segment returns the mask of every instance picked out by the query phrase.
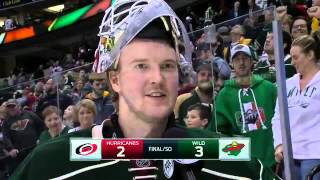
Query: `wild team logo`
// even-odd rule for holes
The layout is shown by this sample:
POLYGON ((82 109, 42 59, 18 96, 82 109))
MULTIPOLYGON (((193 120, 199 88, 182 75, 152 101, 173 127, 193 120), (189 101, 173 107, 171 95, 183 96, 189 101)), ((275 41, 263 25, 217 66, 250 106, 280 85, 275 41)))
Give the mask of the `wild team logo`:
POLYGON ((251 158, 251 145, 250 138, 239 137, 237 137, 232 138, 220 138, 219 141, 219 160, 230 161, 249 161, 251 158))
POLYGON ((23 131, 27 126, 30 120, 28 119, 22 119, 24 120, 19 120, 13 123, 10 127, 11 130, 18 131, 23 131))
POLYGON ((233 141, 232 143, 225 146, 222 150, 224 152, 228 154, 228 155, 237 156, 238 156, 242 149, 245 145, 240 143, 237 143, 237 141, 233 141))
POLYGON ((93 144, 88 143, 84 144, 80 146, 77 148, 76 149, 76 154, 80 155, 85 156, 89 155, 97 151, 97 144, 93 144))

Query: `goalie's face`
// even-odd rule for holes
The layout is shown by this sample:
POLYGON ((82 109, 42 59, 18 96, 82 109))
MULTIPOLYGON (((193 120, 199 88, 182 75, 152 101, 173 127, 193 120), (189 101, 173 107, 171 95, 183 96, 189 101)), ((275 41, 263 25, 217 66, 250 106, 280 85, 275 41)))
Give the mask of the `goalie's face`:
POLYGON ((178 75, 177 58, 175 50, 167 44, 161 41, 157 41, 141 39, 135 39, 121 51, 119 63, 119 68, 116 73, 111 73, 110 80, 113 90, 119 94, 119 113, 128 116, 125 118, 140 119, 148 123, 156 123, 156 121, 161 122, 171 114, 176 101, 178 85, 178 75))

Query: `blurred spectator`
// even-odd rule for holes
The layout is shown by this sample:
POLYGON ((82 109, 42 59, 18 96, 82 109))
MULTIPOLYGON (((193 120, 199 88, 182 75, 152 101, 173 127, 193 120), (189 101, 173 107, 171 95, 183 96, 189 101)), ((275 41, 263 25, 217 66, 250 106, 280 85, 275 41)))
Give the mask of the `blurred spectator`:
POLYGON ((231 44, 230 31, 228 27, 229 26, 222 26, 218 28, 217 31, 221 37, 223 42, 223 49, 228 48, 230 45, 231 44))
POLYGON ((245 37, 247 38, 254 39, 258 37, 259 35, 259 34, 264 27, 265 26, 264 21, 264 17, 257 15, 260 13, 256 12, 252 12, 254 13, 251 15, 243 21, 242 26, 244 27, 245 31, 245 37))
POLYGON ((274 19, 273 13, 273 9, 268 9, 264 10, 264 25, 272 24, 272 22, 274 19))
MULTIPOLYGON (((230 11, 229 9, 228 15, 228 19, 232 19, 236 18, 245 14, 245 10, 244 12, 241 8, 240 10, 240 1, 236 0, 234 3, 234 5, 232 9, 230 11)), ((242 22, 238 21, 235 21, 233 25, 235 25, 242 22)))
MULTIPOLYGON (((264 46, 264 52, 260 57, 258 62, 255 66, 254 73, 258 74, 264 78, 264 79, 269 81, 273 83, 276 82, 276 75, 275 62, 274 51, 275 51, 274 47, 273 34, 272 32, 268 32, 266 40, 264 46)), ((284 59, 286 71, 286 78, 289 78, 293 76, 296 72, 296 71, 293 65, 292 67, 291 61, 291 57, 289 53, 291 46, 291 39, 290 34, 286 33, 288 32, 283 31, 283 41, 285 59, 284 59)))
POLYGON ((175 116, 175 118, 179 124, 184 125, 185 125, 184 117, 185 118, 187 114, 187 109, 192 105, 198 103, 205 103, 210 104, 213 100, 213 96, 212 71, 211 64, 209 63, 200 64, 197 70, 197 86, 192 92, 184 94, 178 96, 174 110, 175 116))
POLYGON ((13 71, 11 71, 7 79, 8 79, 8 85, 10 86, 14 86, 16 83, 16 76, 13 71))
POLYGON ((82 98, 83 99, 88 92, 84 89, 84 81, 82 80, 77 80, 73 91, 73 94, 76 99, 73 99, 73 100, 75 104, 79 102, 82 98))
POLYGON ((96 105, 95 104, 92 100, 88 99, 83 99, 78 103, 76 107, 77 113, 77 118, 80 124, 79 126, 69 130, 68 133, 69 133, 85 129, 92 127, 94 125, 94 121, 97 115, 96 105))
POLYGON ((41 98, 40 99, 36 109, 36 113, 40 115, 41 115, 41 113, 47 106, 51 105, 59 107, 60 111, 62 111, 63 112, 68 106, 73 104, 72 98, 59 92, 57 92, 57 86, 56 81, 55 83, 53 79, 48 79, 45 85, 45 92, 46 94, 41 98), (59 101, 58 103, 58 99, 59 97, 59 101))
POLYGON ((72 71, 68 71, 68 72, 64 74, 64 83, 62 87, 61 86, 62 90, 62 94, 67 95, 65 96, 70 96, 72 99, 74 103, 74 104, 78 102, 77 101, 78 97, 74 94, 72 93, 74 88, 75 83, 74 80, 74 72, 72 71))
POLYGON ((37 80, 44 77, 43 65, 41 64, 34 73, 34 74, 33 78, 37 80))
POLYGON ((227 52, 225 58, 228 63, 230 63, 230 50, 235 46, 242 43, 244 44, 248 44, 246 42, 242 42, 244 41, 244 37, 245 31, 243 27, 244 26, 238 25, 234 25, 236 26, 233 26, 230 32, 231 42, 231 43, 228 49, 227 48, 227 52))
MULTIPOLYGON (((210 63, 208 64, 212 63, 214 67, 215 66, 218 66, 218 74, 222 74, 222 76, 228 79, 229 78, 231 73, 231 69, 228 64, 223 58, 224 54, 223 39, 220 37, 222 36, 216 36, 216 40, 211 45, 207 43, 203 43, 198 46, 198 61, 195 63, 199 63, 197 64, 210 63), (214 55, 213 53, 214 51, 214 55)), ((198 68, 196 64, 195 67, 198 68)))
POLYGON ((29 87, 26 87, 23 91, 23 96, 25 97, 25 101, 26 99, 24 106, 25 104, 26 108, 25 110, 33 111, 32 110, 32 109, 37 100, 37 98, 32 91, 33 90, 29 87))
POLYGON ((215 15, 215 12, 212 7, 212 4, 209 4, 207 10, 205 12, 205 20, 204 25, 207 26, 205 25, 209 25, 211 24, 213 19, 215 15))
POLYGON ((235 136, 236 135, 246 136, 251 138, 251 150, 252 154, 259 158, 266 166, 271 167, 275 164, 274 157, 274 150, 272 146, 273 142, 271 124, 271 119, 274 113, 274 109, 277 95, 275 86, 271 83, 264 80, 260 77, 252 74, 252 69, 253 61, 252 54, 248 46, 240 44, 231 49, 231 58, 236 77, 233 79, 226 82, 224 87, 217 96, 216 103, 216 115, 209 124, 208 128, 213 131, 235 136))
POLYGON ((8 113, 8 119, 4 121, 2 130, 3 132, 3 137, 6 151, 8 149, 9 154, 12 158, 9 162, 9 168, 10 174, 17 166, 28 154, 35 146, 41 132, 43 131, 44 127, 43 121, 35 114, 31 112, 21 110, 19 105, 15 99, 9 99, 6 104, 6 109, 8 113))
POLYGON ((307 35, 308 33, 308 25, 307 21, 304 17, 298 16, 300 17, 295 17, 292 23, 291 28, 291 34, 293 39, 295 39, 300 36, 307 35))
POLYGON ((37 107, 40 99, 44 96, 44 83, 41 81, 37 82, 37 83, 34 88, 34 91, 33 96, 35 97, 35 101, 32 106, 32 108, 31 108, 33 112, 36 112, 37 107))
POLYGON ((60 83, 62 79, 62 75, 63 69, 60 65, 60 63, 61 62, 58 61, 54 62, 54 63, 51 70, 51 76, 56 82, 60 83))
POLYGON ((7 17, 5 21, 4 22, 4 27, 5 31, 9 31, 14 29, 15 28, 16 28, 14 20, 8 17, 7 17))
POLYGON ((79 126, 79 123, 77 117, 76 107, 73 105, 69 105, 71 106, 68 106, 65 110, 63 114, 63 123, 70 128, 73 128, 79 126))
POLYGON ((193 105, 192 105, 188 108, 186 117, 185 118, 185 122, 187 127, 190 128, 199 128, 203 129, 203 128, 207 127, 209 120, 211 117, 211 108, 205 105, 198 103, 193 105))
POLYGON ((24 82, 27 80, 26 75, 26 74, 23 67, 19 67, 18 69, 17 67, 17 70, 15 74, 17 74, 16 81, 16 83, 17 87, 23 89, 24 87, 24 82))
MULTIPOLYGON (((196 29, 200 24, 199 17, 192 9, 192 7, 188 6, 186 9, 186 13, 185 18, 188 22, 189 20, 189 22, 193 28, 194 29, 196 29)), ((190 26, 186 26, 186 27, 190 29, 188 29, 188 31, 192 30, 189 28, 190 26)))
POLYGON ((230 33, 231 37, 231 43, 232 43, 230 48, 232 48, 236 45, 240 43, 241 38, 244 36, 245 32, 244 28, 240 25, 236 25, 234 26, 233 26, 230 33))
POLYGON ((281 21, 282 22, 282 26, 283 30, 290 34, 291 30, 290 31, 290 26, 292 23, 292 16, 287 14, 288 15, 285 15, 281 21))
POLYGON ((2 132, 3 124, 7 117, 7 113, 5 108, 4 106, 0 106, 0 179, 5 179, 6 175, 7 177, 8 170, 7 163, 10 159, 10 155, 9 154, 5 148, 3 140, 3 134, 2 132))
POLYGON ((82 45, 78 48, 78 53, 77 58, 80 62, 80 65, 84 65, 85 63, 83 62, 87 61, 87 63, 90 59, 89 60, 89 55, 87 45, 84 44, 82 45))
POLYGON ((37 98, 41 98, 43 96, 44 90, 44 83, 41 81, 39 81, 36 85, 34 89, 34 94, 37 98))
POLYGON ((88 81, 88 77, 85 70, 83 69, 82 68, 79 72, 79 76, 78 79, 81 80, 85 81, 86 83, 88 81))
POLYGON ((91 73, 89 78, 92 85, 92 92, 86 95, 85 98, 94 101, 96 108, 97 113, 95 117, 94 123, 100 125, 104 120, 108 119, 113 112, 114 112, 114 108, 111 99, 109 91, 105 91, 107 87, 106 80, 106 74, 104 73, 91 73))
POLYGON ((256 5, 255 0, 249 0, 247 1, 248 3, 248 8, 249 12, 248 10, 249 16, 252 16, 254 14, 252 13, 261 9, 260 7, 256 5))
POLYGON ((75 60, 72 55, 71 53, 67 53, 64 58, 63 60, 64 64, 63 62, 63 68, 66 69, 70 69, 74 67, 75 65, 75 60))
POLYGON ((69 129, 70 128, 62 123, 61 114, 59 110, 56 106, 49 106, 45 108, 42 113, 42 117, 44 117, 44 121, 45 125, 48 129, 43 131, 40 136, 38 144, 41 144, 59 136, 67 133, 69 129))

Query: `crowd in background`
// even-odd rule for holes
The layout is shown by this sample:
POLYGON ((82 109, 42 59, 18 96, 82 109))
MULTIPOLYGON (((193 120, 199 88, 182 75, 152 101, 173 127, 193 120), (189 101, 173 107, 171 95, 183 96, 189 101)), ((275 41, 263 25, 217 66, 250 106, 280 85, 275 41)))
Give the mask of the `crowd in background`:
MULTIPOLYGON (((201 128, 230 135, 240 135, 251 137, 253 146, 253 151, 266 165, 276 169, 274 145, 271 123, 274 117, 276 107, 275 68, 275 58, 273 41, 272 20, 277 19, 282 23, 286 73, 287 79, 302 71, 297 69, 295 53, 292 46, 302 46, 298 43, 292 44, 295 40, 307 35, 312 35, 313 43, 317 44, 320 13, 320 1, 314 0, 312 7, 306 2, 294 4, 282 4, 277 1, 260 1, 248 0, 246 8, 241 10, 240 1, 234 1, 233 8, 226 11, 216 12, 210 3, 204 14, 195 14, 191 8, 187 8, 187 15, 182 17, 189 32, 199 30, 189 34, 192 41, 193 50, 192 64, 182 63, 180 70, 179 94, 174 111, 177 123, 190 128, 201 128), (276 14, 273 13, 272 5, 276 5, 276 14), (255 74, 247 80, 248 74, 255 74), (225 23, 220 23, 229 19, 233 19, 225 23), (213 30, 212 23, 217 23, 213 30)), ((0 144, 0 167, 3 173, 3 177, 11 173, 35 146, 63 134, 91 127, 95 124, 100 124, 107 120, 111 114, 116 112, 114 98, 108 90, 105 74, 91 73, 91 68, 94 57, 94 53, 88 51, 88 47, 79 47, 77 54, 67 54, 63 60, 49 62, 45 65, 41 65, 31 74, 25 74, 23 67, 18 68, 2 81, 0 116, 2 131, 2 140, 0 144)), ((181 62, 185 62, 181 54, 181 62)))
POLYGON ((36 10, 32 13, 28 12, 24 12, 18 15, 6 16, 5 20, 4 21, 3 26, 0 27, 0 32, 3 32, 10 31, 17 28, 29 25, 37 24, 49 19, 54 18, 58 16, 61 16, 70 12, 78 8, 80 8, 93 3, 98 2, 95 0, 66 0, 64 4, 64 8, 59 12, 54 13, 50 15, 43 13, 39 12, 44 10, 42 8, 38 13, 34 13, 38 11, 39 10, 36 10))

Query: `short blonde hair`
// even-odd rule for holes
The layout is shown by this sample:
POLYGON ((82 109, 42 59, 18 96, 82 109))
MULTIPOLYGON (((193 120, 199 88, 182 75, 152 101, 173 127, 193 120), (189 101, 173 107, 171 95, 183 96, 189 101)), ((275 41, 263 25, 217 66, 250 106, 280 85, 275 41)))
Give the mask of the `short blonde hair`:
POLYGON ((316 62, 319 62, 320 58, 320 33, 318 30, 310 35, 305 35, 297 37, 292 43, 291 47, 295 46, 299 46, 302 50, 303 53, 306 54, 312 52, 314 53, 316 62))
POLYGON ((89 99, 84 99, 82 100, 76 105, 77 119, 79 119, 79 111, 81 107, 85 107, 86 108, 94 114, 94 117, 96 117, 97 113, 95 102, 89 99))

